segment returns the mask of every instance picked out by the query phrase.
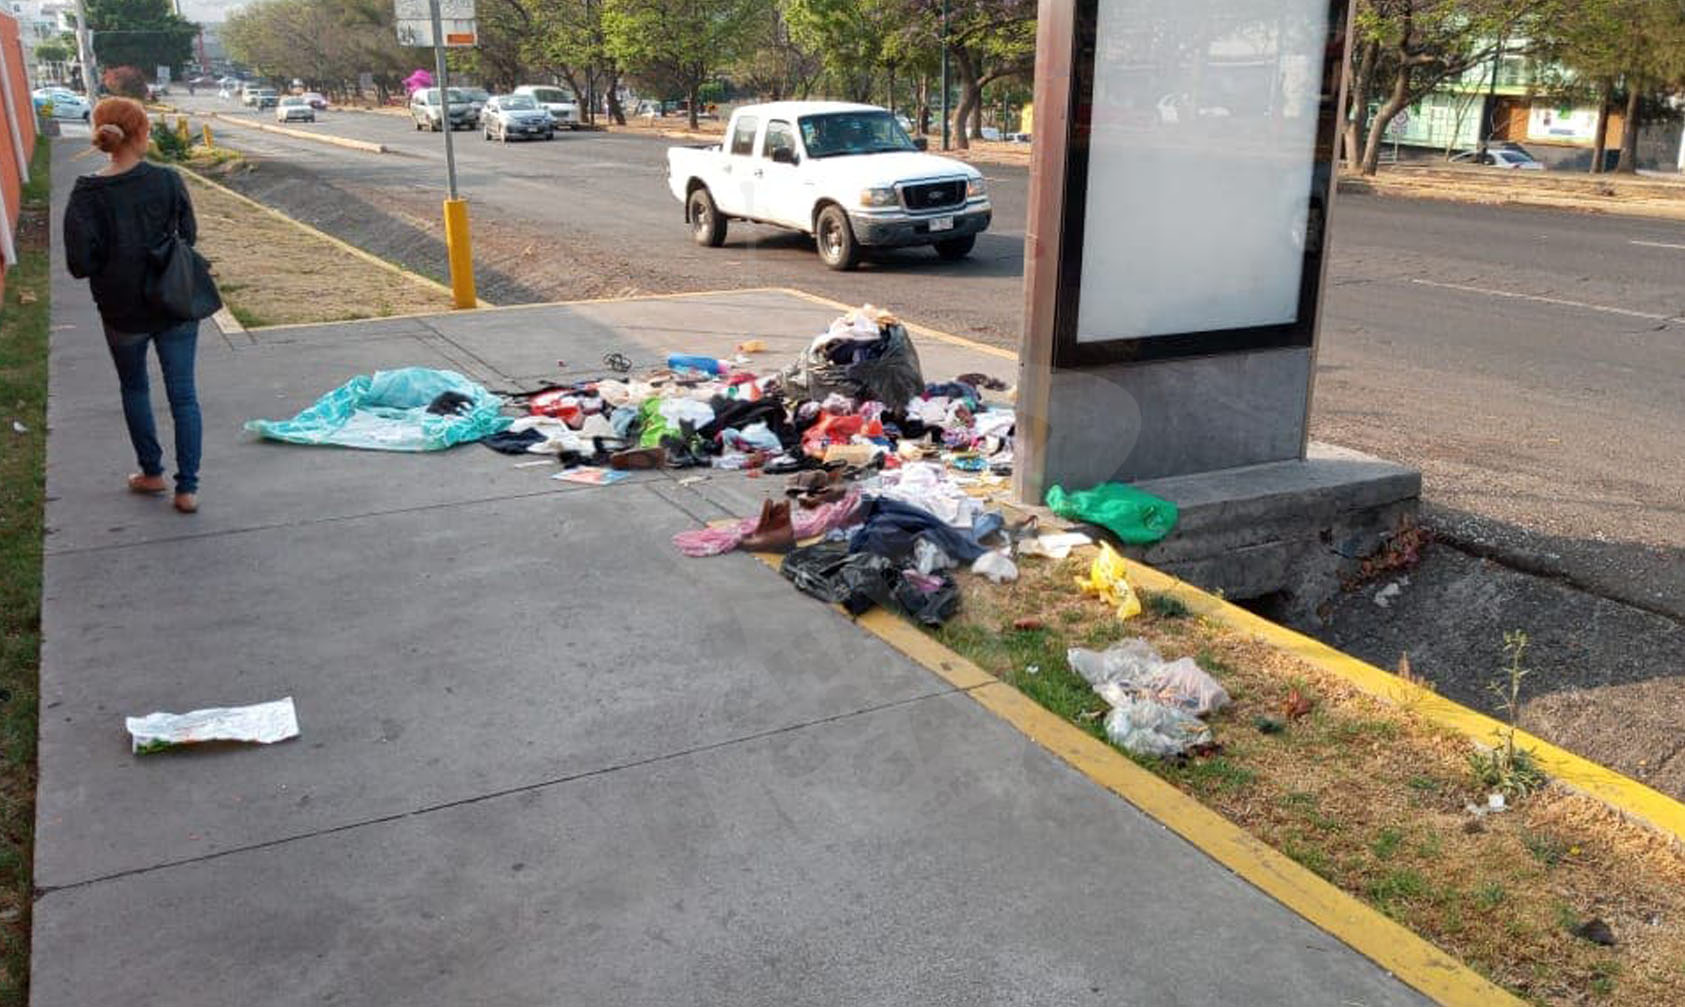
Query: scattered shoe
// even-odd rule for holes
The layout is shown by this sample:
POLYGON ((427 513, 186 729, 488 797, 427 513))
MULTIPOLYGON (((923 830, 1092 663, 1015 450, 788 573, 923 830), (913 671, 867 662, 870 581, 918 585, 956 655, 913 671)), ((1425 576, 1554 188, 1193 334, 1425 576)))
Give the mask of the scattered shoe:
POLYGON ((796 544, 789 503, 784 501, 776 502, 769 499, 764 501, 760 517, 755 527, 739 544, 743 550, 754 552, 789 552, 796 544))
POLYGON ((667 454, 666 449, 659 447, 646 447, 617 452, 610 457, 610 467, 616 470, 649 470, 661 468, 665 462, 667 454))

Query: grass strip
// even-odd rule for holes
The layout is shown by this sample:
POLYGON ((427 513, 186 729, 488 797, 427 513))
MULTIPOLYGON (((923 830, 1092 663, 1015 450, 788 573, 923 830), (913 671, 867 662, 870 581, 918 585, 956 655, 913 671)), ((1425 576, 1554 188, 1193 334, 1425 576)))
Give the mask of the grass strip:
MULTIPOLYGON (((1269 645, 1194 614, 1172 597, 1147 594, 1142 616, 1120 623, 1109 608, 1081 594, 1074 581, 1093 556, 1086 550, 1063 562, 1025 558, 1020 581, 1001 587, 965 574, 963 612, 935 634, 940 641, 1074 725, 1103 740, 1106 705, 1068 665, 1068 647, 1104 648, 1127 637, 1144 636, 1168 659, 1190 656, 1225 685, 1235 704, 1210 719, 1219 749, 1197 758, 1134 760, 1275 848, 1530 1002, 1551 1005, 1598 1003, 1658 1007, 1685 1002, 1685 858, 1673 843, 1590 798, 1554 785, 1516 802, 1504 813, 1475 816, 1466 809, 1488 799, 1469 762, 1475 745, 1401 707, 1387 705, 1269 645), (1601 919, 1616 939, 1612 947, 1587 938, 1601 919)), ((1502 629, 1494 629, 1493 674, 1498 678, 1503 657, 1502 629)))
POLYGON ((49 312, 49 189, 51 144, 43 140, 37 146, 29 183, 24 190, 16 237, 18 263, 7 273, 0 313, 0 447, 0 1007, 23 1007, 28 1001, 42 568, 49 312))

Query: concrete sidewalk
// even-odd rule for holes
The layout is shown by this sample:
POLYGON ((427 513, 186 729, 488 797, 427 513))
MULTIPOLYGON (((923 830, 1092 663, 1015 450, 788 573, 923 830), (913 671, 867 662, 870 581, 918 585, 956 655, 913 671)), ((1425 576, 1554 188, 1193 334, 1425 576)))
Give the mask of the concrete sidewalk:
MULTIPOLYGON (((826 325, 835 309, 774 292, 537 308, 201 337, 199 381, 207 426, 202 513, 192 518, 120 489, 132 465, 111 368, 85 287, 58 273, 54 287, 33 995, 37 1007, 350 1004, 452 1005, 867 1004, 1419 1004, 1427 1001, 1042 750, 953 688, 742 554, 692 561, 671 548, 671 534, 741 509, 760 487, 736 476, 685 488, 661 472, 600 489, 560 483, 475 445, 421 456, 259 444, 240 431, 246 418, 288 416, 352 374, 404 364, 456 368, 494 387, 597 371, 609 349, 648 365, 673 348, 707 352, 755 335, 788 352, 826 325), (122 716, 273 699, 296 697, 302 737, 277 746, 132 757, 122 716)), ((926 341, 919 346, 933 378, 1006 363, 926 341)), ((79 164, 54 159, 60 206, 79 164)))

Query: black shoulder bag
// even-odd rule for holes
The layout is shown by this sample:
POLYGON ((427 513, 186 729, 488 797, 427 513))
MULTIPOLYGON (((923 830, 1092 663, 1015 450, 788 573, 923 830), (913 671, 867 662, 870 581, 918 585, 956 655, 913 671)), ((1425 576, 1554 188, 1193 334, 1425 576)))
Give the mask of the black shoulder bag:
POLYGON ((173 198, 169 233, 148 250, 149 268, 143 290, 148 303, 161 312, 181 321, 203 320, 222 308, 222 301, 211 276, 209 264, 179 233, 181 182, 177 177, 172 192, 173 198))

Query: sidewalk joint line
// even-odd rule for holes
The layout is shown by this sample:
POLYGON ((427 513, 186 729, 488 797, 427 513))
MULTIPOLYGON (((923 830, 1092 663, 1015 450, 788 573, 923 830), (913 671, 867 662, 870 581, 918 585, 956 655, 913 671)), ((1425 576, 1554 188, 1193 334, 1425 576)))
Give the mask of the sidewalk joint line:
POLYGON ((306 840, 334 835, 536 791, 554 788, 627 770, 666 763, 808 729, 967 692, 967 688, 945 687, 931 692, 713 742, 539 781, 311 831, 151 865, 132 868, 54 886, 37 886, 34 893, 35 903, 52 894, 176 868, 194 865, 239 854, 264 850, 306 840))

